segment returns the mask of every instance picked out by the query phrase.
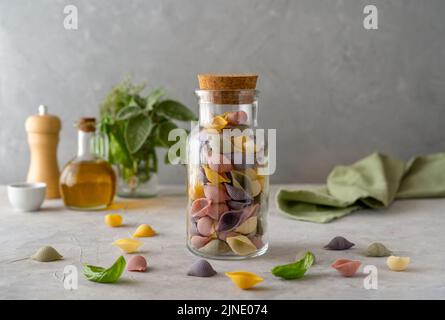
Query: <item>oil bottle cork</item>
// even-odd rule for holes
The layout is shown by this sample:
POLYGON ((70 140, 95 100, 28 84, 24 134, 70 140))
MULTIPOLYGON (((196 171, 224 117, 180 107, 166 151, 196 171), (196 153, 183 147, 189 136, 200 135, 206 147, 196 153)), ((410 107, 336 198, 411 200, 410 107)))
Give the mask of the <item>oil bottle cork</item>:
POLYGON ((40 104, 38 115, 31 115, 26 121, 25 126, 28 136, 28 141, 31 153, 29 170, 27 177, 27 182, 43 182, 47 184, 47 191, 46 198, 51 199, 60 198, 59 187, 59 177, 60 173, 57 158, 57 150, 59 139, 59 133, 61 129, 61 122, 58 117, 49 114, 46 106, 40 104))
POLYGON ((199 90, 207 90, 210 94, 206 95, 209 100, 205 102, 219 104, 249 104, 254 100, 255 92, 258 75, 254 74, 198 74, 199 90))

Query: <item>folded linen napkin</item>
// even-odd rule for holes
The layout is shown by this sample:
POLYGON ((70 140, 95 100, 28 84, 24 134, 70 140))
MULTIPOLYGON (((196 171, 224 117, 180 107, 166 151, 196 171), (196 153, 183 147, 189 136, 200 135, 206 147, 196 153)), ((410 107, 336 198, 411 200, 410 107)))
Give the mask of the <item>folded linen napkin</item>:
POLYGON ((445 197, 445 153, 441 153, 413 158, 406 165, 404 162, 380 153, 374 153, 348 166, 336 166, 328 176, 326 186, 310 189, 296 189, 292 190, 282 189, 277 193, 276 202, 278 208, 281 213, 289 217, 300 220, 322 223, 329 222, 334 219, 342 217, 361 208, 386 208, 397 198, 445 197))

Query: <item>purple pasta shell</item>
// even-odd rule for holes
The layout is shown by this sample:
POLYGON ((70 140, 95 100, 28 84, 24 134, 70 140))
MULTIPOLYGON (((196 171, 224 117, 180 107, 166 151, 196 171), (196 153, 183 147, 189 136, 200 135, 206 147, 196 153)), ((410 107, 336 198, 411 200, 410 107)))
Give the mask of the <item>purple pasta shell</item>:
POLYGON ((195 262, 190 268, 187 274, 187 275, 191 276, 202 277, 209 277, 213 276, 218 273, 216 272, 208 261, 203 259, 200 259, 195 262))
POLYGON ((341 236, 336 236, 338 237, 334 237, 328 244, 324 246, 325 249, 332 250, 345 250, 350 248, 355 245, 355 244, 349 241, 345 238, 341 236))
POLYGON ((241 210, 237 210, 239 211, 228 211, 222 214, 219 220, 217 230, 220 234, 220 232, 225 232, 230 231, 237 227, 241 222, 241 220, 243 216, 243 211, 241 210))
POLYGON ((240 210, 251 205, 251 201, 249 200, 245 201, 241 201, 229 200, 227 203, 230 209, 235 210, 240 210))
POLYGON ((225 186, 228 194, 232 200, 240 201, 244 201, 248 200, 250 201, 254 199, 244 190, 240 188, 238 188, 226 183, 225 186))

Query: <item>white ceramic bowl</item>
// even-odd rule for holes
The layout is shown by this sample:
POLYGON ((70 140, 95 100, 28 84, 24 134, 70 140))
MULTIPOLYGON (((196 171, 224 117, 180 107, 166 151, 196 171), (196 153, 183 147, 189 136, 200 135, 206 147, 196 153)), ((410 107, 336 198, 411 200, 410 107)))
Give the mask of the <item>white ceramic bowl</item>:
POLYGON ((16 183, 8 185, 7 189, 9 201, 12 206, 17 210, 22 211, 35 211, 39 210, 45 198, 47 185, 44 183, 16 183))

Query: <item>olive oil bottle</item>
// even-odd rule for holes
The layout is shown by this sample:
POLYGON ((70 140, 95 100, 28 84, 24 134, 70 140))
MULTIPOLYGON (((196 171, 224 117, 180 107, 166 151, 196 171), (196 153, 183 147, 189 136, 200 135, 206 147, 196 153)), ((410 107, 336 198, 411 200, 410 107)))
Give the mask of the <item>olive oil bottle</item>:
POLYGON ((96 129, 96 125, 95 118, 81 118, 77 125, 78 129, 78 151, 77 156, 66 164, 61 174, 60 181, 60 191, 66 207, 75 210, 100 210, 105 209, 112 204, 115 195, 116 187, 116 176, 114 171, 110 164, 94 152, 94 143, 98 138, 95 133, 96 129))

